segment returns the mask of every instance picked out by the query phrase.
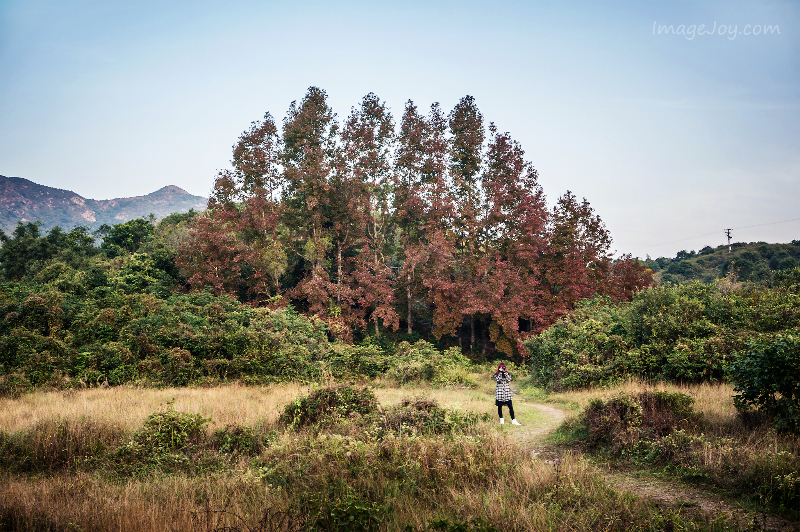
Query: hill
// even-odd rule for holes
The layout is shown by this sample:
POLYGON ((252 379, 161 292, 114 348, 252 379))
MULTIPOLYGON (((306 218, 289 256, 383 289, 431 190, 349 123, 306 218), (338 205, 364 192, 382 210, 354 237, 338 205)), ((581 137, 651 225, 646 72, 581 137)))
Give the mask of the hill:
POLYGON ((730 251, 728 246, 724 245, 713 248, 706 246, 698 252, 692 251, 679 251, 674 259, 662 257, 655 259, 647 258, 643 263, 655 272, 654 278, 659 284, 665 282, 680 283, 697 280, 704 282, 711 282, 726 275, 733 270, 739 281, 769 282, 776 271, 788 270, 800 265, 800 240, 795 240, 785 244, 769 244, 764 242, 742 243, 732 243, 730 251))
POLYGON ((25 222, 42 221, 44 231, 58 225, 67 230, 78 225, 84 225, 94 229, 105 223, 111 225, 154 214, 158 218, 162 218, 174 212, 186 212, 190 209, 203 210, 206 206, 207 199, 199 196, 195 196, 176 186, 166 186, 152 193, 142 196, 104 200, 87 199, 71 191, 41 185, 20 177, 8 177, 0 175, 0 228, 7 233, 12 232, 19 221, 25 222))

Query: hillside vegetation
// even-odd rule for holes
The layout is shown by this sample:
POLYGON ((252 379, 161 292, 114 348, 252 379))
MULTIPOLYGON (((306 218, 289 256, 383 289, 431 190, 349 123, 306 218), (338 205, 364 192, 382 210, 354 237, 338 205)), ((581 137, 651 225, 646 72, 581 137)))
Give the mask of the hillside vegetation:
POLYGON ((709 283, 733 273, 738 281, 766 284, 771 283, 776 273, 789 270, 800 266, 800 239, 786 244, 771 244, 763 242, 743 243, 734 243, 729 247, 725 245, 714 248, 707 246, 698 251, 679 251, 674 258, 660 257, 656 259, 647 258, 644 262, 654 273, 654 280, 658 283, 680 283, 694 281, 709 283))

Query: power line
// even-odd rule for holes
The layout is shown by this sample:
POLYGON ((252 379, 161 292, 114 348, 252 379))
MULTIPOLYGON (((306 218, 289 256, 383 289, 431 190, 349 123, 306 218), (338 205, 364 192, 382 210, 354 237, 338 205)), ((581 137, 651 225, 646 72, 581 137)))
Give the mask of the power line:
POLYGON ((796 218, 794 219, 786 220, 775 222, 766 223, 747 226, 738 227, 732 229, 742 229, 756 227, 786 223, 796 221, 800 221, 800 218, 796 218))
MULTIPOLYGON (((644 249, 648 249, 653 247, 688 241, 707 236, 716 235, 718 231, 681 239, 656 244, 652 244, 633 249, 628 251, 635 251, 644 249)), ((729 231, 757 227, 780 224, 792 222, 796 221, 800 221, 799 217, 794 219, 784 220, 780 221, 736 227, 723 230, 727 235, 729 231)))

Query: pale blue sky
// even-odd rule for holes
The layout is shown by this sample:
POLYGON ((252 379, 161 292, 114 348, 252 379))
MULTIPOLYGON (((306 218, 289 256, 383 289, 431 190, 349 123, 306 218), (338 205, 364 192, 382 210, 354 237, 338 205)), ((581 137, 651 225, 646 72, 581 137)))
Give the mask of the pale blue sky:
POLYGON ((551 201, 568 189, 590 201, 611 230, 615 250, 654 257, 726 242, 721 229, 732 227, 735 241, 784 242, 800 238, 800 221, 762 225, 800 217, 800 5, 796 2, 582 2, 301 2, 138 1, 134 2, 0 0, 0 173, 74 191, 94 200, 145 194, 171 183, 199 195, 208 195, 217 170, 228 166, 231 146, 249 123, 269 111, 280 121, 292 100, 300 100, 311 84, 325 89, 340 119, 369 91, 380 95, 398 118, 408 98, 424 109, 437 100, 448 110, 466 93, 474 96, 485 117, 522 143, 551 201), (653 25, 704 26, 705 35, 654 34, 653 25), (767 25, 780 29, 765 35, 767 25))

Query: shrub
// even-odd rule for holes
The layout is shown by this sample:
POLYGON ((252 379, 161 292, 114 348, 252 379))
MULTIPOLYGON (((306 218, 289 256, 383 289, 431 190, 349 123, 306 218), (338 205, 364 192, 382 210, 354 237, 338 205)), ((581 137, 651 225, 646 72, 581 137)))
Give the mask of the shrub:
POLYGON ((406 398, 399 404, 394 406, 385 412, 380 423, 381 433, 390 432, 397 434, 407 433, 417 435, 451 434, 466 431, 476 425, 480 416, 474 413, 462 413, 458 411, 442 408, 435 399, 421 397, 417 398, 406 398))
POLYGON ((295 399, 286 406, 280 417, 282 423, 299 427, 323 423, 330 423, 351 415, 367 415, 374 412, 378 405, 374 392, 366 387, 356 387, 348 385, 338 385, 318 389, 303 397, 295 399))
POLYGON ((377 532, 388 511, 388 506, 350 496, 346 498, 325 503, 311 500, 312 504, 317 505, 316 511, 311 514, 305 524, 309 531, 343 532, 377 532))
POLYGON ((454 347, 441 352, 431 344, 422 339, 413 344, 404 341, 399 343, 394 354, 387 361, 390 367, 387 373, 387 377, 400 384, 415 382, 429 382, 441 386, 456 384, 473 383, 457 370, 471 367, 471 363, 461 352, 459 348, 454 347))
POLYGON ((216 449, 219 453, 234 454, 242 454, 250 456, 255 456, 261 453, 270 441, 277 439, 277 432, 271 431, 263 435, 253 428, 232 424, 223 429, 217 430, 212 435, 209 442, 212 448, 216 449))
POLYGON ((753 407, 775 417, 776 428, 790 432, 800 432, 800 338, 790 335, 780 335, 771 341, 761 338, 748 342, 745 349, 735 354, 734 361, 730 366, 728 371, 738 393, 734 398, 734 402, 738 409, 743 410, 753 407))
POLYGON ((168 471, 192 469, 202 465, 191 461, 189 456, 203 444, 206 438, 204 427, 210 421, 199 414, 190 414, 176 411, 170 402, 166 409, 149 415, 140 431, 136 432, 130 441, 112 453, 111 458, 117 462, 119 474, 132 474, 159 469, 168 471))
POLYGON ((689 382, 716 381, 723 379, 734 352, 743 348, 744 342, 761 334, 799 334, 800 300, 797 294, 799 284, 786 287, 726 291, 714 284, 693 283, 688 285, 668 285, 651 288, 637 292, 630 303, 611 304, 608 300, 598 297, 581 302, 576 310, 540 334, 525 340, 534 379, 541 385, 554 389, 609 385, 634 375, 649 379, 689 382))
POLYGON ((33 386, 29 380, 23 374, 16 373, 5 375, 0 375, 0 397, 18 398, 20 396, 33 390, 33 386))
POLYGON ((671 434, 675 429, 689 425, 697 421, 697 416, 692 408, 693 399, 683 394, 658 391, 646 391, 635 395, 620 394, 605 401, 598 399, 592 401, 584 414, 584 421, 588 430, 588 444, 593 447, 605 445, 614 453, 630 448, 642 438, 662 437, 671 434))
POLYGON ((387 358, 380 346, 372 345, 341 345, 334 346, 327 360, 332 375, 337 378, 362 377, 374 378, 385 372, 388 368, 387 358))

